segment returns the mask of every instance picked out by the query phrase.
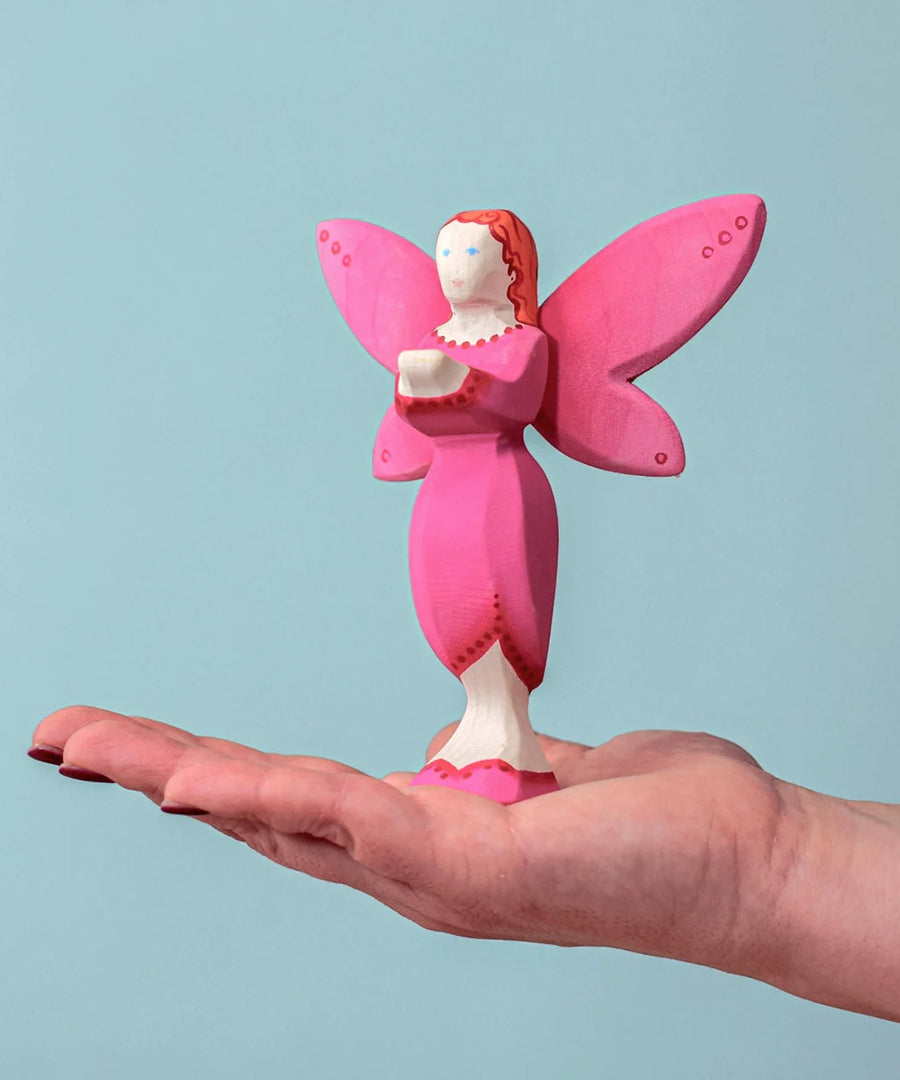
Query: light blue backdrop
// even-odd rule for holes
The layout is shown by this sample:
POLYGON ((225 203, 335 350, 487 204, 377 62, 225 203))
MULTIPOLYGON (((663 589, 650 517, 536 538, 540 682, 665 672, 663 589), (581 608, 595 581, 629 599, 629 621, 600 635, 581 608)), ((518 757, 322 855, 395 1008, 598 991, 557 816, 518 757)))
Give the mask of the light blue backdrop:
POLYGON ((332 755, 377 773, 419 764, 427 736, 460 710, 460 690, 435 662, 414 620, 406 575, 405 536, 415 485, 379 485, 368 474, 371 442, 391 387, 349 335, 320 281, 312 229, 319 218, 350 215, 380 222, 427 246, 447 215, 467 206, 510 205, 532 226, 541 254, 544 295, 581 261, 630 225, 672 206, 728 191, 757 191, 769 204, 769 228, 755 267, 731 303, 695 341, 643 383, 678 419, 689 455, 683 478, 660 482, 593 472, 532 441, 556 488, 562 528, 561 574, 550 671, 533 709, 540 728, 591 742, 644 726, 702 728, 742 742, 776 775, 844 796, 898 801, 898 379, 897 5, 798 1, 505 3, 217 2, 0 3, 0 442, 4 832, 2 1070, 4 1077, 269 1078, 523 1076, 760 1080, 896 1079, 899 1037, 893 1025, 816 1006, 738 977, 629 954, 457 940, 425 933, 362 896, 289 874, 192 821, 168 818, 124 791, 69 782, 23 756, 34 723, 56 707, 81 700, 274 749, 332 755))

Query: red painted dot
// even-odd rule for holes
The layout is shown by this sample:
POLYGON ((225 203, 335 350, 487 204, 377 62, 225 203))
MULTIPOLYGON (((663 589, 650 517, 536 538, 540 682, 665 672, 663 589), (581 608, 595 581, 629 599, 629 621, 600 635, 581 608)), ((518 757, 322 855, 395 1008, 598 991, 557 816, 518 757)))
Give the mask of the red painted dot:
POLYGON ((345 267, 350 265, 351 261, 351 257, 349 254, 345 254, 342 260, 342 263, 345 267))
POLYGON ((457 659, 460 663, 465 662, 465 657, 461 655, 460 654, 457 658, 457 659))
POLYGON ((486 343, 485 339, 481 338, 483 339, 479 339, 475 342, 477 347, 481 347, 485 345, 486 343))
POLYGON ((333 254, 338 254, 341 249, 340 242, 336 241, 331 244, 331 250, 333 254))
POLYGON ((748 224, 748 220, 745 216, 741 215, 736 218, 734 223, 736 228, 741 229, 746 228, 748 224))
POLYGON ((470 343, 471 342, 465 341, 461 343, 461 347, 462 349, 466 349, 470 347, 470 343))
POLYGON ((487 764, 483 766, 483 769, 488 770, 489 770, 493 767, 489 764, 487 764))
POLYGON ((714 248, 707 246, 702 249, 702 256, 705 258, 710 258, 714 253, 714 248))
POLYGON ((462 773, 463 778, 469 779, 473 774, 469 771, 462 773))
POLYGON ((516 324, 515 325, 515 329, 522 329, 523 327, 523 325, 518 323, 516 324))
POLYGON ((483 640, 479 639, 475 641, 475 647, 478 648, 482 647, 484 643, 483 640))
POLYGON ((434 771, 438 771, 438 773, 441 769, 441 766, 438 764, 433 765, 434 771))
POLYGON ((468 655, 474 655, 475 650, 471 647, 468 647, 466 651, 467 651, 468 655))
POLYGON ((494 600, 499 600, 499 594, 495 594, 497 593, 493 594, 494 600))
POLYGON ((499 336, 498 334, 493 334, 490 339, 491 342, 495 342, 498 340, 499 336))
POLYGON ((500 771, 504 772, 508 772, 510 771, 510 767, 506 765, 502 764, 501 763, 498 767, 500 771))
POLYGON ((326 229, 322 229, 319 235, 319 241, 323 242, 327 241, 329 237, 329 233, 326 229))
POLYGON ((446 773, 441 773, 440 778, 442 779, 446 779, 448 778, 448 774, 446 773))
POLYGON ((448 347, 452 348, 456 346, 457 343, 456 343, 455 339, 447 342, 448 347))
POLYGON ((731 233, 726 230, 724 230, 719 233, 718 238, 718 243, 721 245, 725 245, 731 242, 732 237, 731 233))
POLYGON ((506 334, 510 334, 513 332, 513 328, 508 326, 506 328, 505 326, 503 333, 506 334))
POLYGON ((662 465, 666 463, 668 459, 668 455, 664 452, 660 452, 655 455, 655 460, 657 464, 662 465))
POLYGON ((439 343, 443 343, 445 341, 445 337, 443 335, 439 335, 437 339, 439 343))
POLYGON ((388 449, 383 449, 381 453, 381 460, 385 463, 391 460, 391 455, 388 449))

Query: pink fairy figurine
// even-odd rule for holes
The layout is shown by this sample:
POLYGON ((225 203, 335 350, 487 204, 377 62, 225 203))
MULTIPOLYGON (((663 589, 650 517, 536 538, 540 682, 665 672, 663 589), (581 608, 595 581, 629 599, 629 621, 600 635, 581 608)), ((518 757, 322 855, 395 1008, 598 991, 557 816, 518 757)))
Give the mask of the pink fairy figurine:
POLYGON ((632 380, 670 355, 707 322, 738 287, 759 248, 765 221, 764 205, 755 195, 713 198, 668 212, 634 228, 587 261, 538 308, 536 249, 529 230, 506 209, 456 214, 439 232, 434 260, 397 235, 361 221, 336 220, 318 226, 320 259, 333 298, 363 346, 396 375, 395 397, 375 438, 374 473, 385 480, 424 479, 413 512, 410 533, 410 569, 415 608, 426 639, 443 665, 463 682, 467 707, 453 736, 411 783, 456 787, 507 804, 559 789, 527 715, 529 694, 542 682, 549 644, 557 566, 557 519, 550 483, 524 444, 524 428, 532 422, 551 443, 571 457, 610 471, 661 476, 681 473, 685 457, 678 429, 662 408, 634 386, 632 380))

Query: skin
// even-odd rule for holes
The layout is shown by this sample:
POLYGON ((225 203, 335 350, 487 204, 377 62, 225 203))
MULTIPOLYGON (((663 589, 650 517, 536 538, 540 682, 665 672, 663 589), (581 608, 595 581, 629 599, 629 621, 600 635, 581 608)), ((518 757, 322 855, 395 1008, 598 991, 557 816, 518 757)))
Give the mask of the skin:
MULTIPOLYGON (((77 706, 52 714, 33 735, 42 756, 104 776, 174 812, 206 812, 197 819, 288 868, 361 890, 425 928, 468 937, 514 939, 561 945, 609 946, 697 963, 759 979, 813 1001, 900 1021, 900 931, 895 915, 900 883, 900 806, 837 799, 790 784, 767 773, 744 749, 704 733, 647 731, 621 735, 596 748, 541 736, 542 746, 565 790, 505 807, 474 795, 433 787, 407 787, 412 773, 394 773, 381 781, 331 759, 269 754, 219 739, 198 736, 151 720, 77 706)), ((453 730, 448 727, 434 739, 427 755, 435 755, 453 730)))

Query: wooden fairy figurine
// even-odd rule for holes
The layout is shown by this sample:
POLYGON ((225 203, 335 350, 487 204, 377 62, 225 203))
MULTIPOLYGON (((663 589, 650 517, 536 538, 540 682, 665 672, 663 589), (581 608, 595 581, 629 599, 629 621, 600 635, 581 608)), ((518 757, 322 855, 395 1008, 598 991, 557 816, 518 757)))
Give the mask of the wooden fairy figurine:
POLYGON ((684 468, 684 452, 678 430, 663 409, 631 384, 633 379, 671 354, 715 314, 742 281, 759 247, 765 220, 764 204, 755 195, 719 197, 673 210, 632 229, 573 273, 539 309, 537 298, 537 256, 531 233, 515 215, 505 210, 463 212, 448 220, 438 235, 434 260, 397 235, 364 222, 340 220, 318 226, 320 258, 332 296, 362 344, 396 375, 395 396, 376 437, 374 473, 383 480, 424 479, 412 515, 409 552, 413 597, 421 627, 437 658, 462 681, 467 697, 466 710, 452 738, 412 781, 470 791, 506 804, 559 789, 529 721, 528 697, 543 679, 549 644, 557 565, 557 519, 550 483, 524 444, 524 428, 532 422, 552 444, 570 456, 602 469, 647 475, 674 475, 684 468))

